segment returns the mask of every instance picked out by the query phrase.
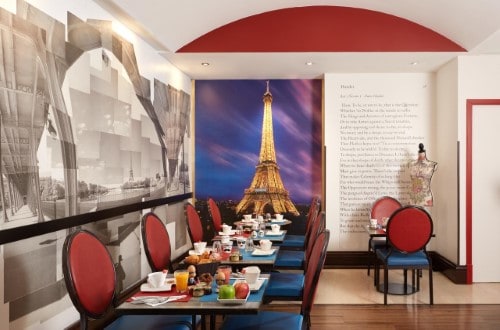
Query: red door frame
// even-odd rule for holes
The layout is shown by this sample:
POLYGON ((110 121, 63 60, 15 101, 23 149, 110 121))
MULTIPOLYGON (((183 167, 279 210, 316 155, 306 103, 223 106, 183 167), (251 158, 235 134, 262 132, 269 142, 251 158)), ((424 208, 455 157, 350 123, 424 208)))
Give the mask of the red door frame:
POLYGON ((466 102, 466 258, 467 276, 466 280, 467 284, 473 284, 473 271, 472 248, 472 174, 472 152, 473 154, 472 145, 473 121, 473 114, 474 106, 479 105, 500 105, 500 99, 467 99, 466 102))

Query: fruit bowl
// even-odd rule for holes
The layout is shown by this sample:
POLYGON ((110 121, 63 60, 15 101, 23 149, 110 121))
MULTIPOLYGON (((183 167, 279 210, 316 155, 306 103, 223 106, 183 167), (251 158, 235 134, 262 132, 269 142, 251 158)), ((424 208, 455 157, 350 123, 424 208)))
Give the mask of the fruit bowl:
POLYGON ((227 305, 240 305, 246 303, 247 300, 250 294, 250 291, 244 299, 229 299, 217 298, 217 301, 220 303, 227 305))

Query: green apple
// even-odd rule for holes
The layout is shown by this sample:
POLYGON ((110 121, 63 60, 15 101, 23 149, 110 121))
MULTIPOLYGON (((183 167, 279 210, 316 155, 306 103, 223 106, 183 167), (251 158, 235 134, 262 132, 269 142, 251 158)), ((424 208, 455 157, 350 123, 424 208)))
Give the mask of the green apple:
POLYGON ((234 299, 235 297, 235 289, 233 285, 228 284, 224 284, 224 285, 219 286, 219 299, 234 299))

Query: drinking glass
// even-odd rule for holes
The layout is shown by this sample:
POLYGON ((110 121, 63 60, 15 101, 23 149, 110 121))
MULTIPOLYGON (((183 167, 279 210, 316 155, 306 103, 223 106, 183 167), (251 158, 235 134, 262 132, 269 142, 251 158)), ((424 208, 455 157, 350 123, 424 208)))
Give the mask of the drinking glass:
POLYGON ((213 254, 214 253, 216 253, 221 254, 222 252, 222 246, 220 241, 214 241, 212 247, 213 254))
POLYGON ((231 275, 232 275, 232 267, 229 265, 222 265, 217 268, 217 272, 221 272, 224 273, 225 277, 225 284, 229 284, 231 275))
POLYGON ((245 243, 245 251, 248 252, 253 252, 255 247, 254 244, 252 237, 248 237, 245 243))
POLYGON ((184 270, 177 270, 174 272, 174 276, 175 280, 176 290, 178 293, 182 293, 187 292, 188 288, 188 283, 189 273, 187 269, 182 269, 184 270))

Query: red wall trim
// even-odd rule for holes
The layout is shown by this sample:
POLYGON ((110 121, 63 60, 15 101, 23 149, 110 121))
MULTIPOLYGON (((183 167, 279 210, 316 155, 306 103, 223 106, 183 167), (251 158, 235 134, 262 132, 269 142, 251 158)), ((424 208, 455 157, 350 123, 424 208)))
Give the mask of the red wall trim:
POLYGON ((402 18, 380 12, 357 8, 333 6, 309 6, 305 7, 288 8, 272 11, 250 16, 227 24, 211 31, 189 43, 177 51, 182 53, 191 52, 424 52, 462 52, 466 50, 459 45, 438 33, 423 26, 402 18))
POLYGON ((466 102, 466 255, 467 277, 467 284, 472 284, 473 282, 472 238, 472 170, 473 166, 472 159, 473 152, 472 147, 473 123, 473 114, 474 106, 479 105, 500 105, 500 99, 468 99, 466 102))

